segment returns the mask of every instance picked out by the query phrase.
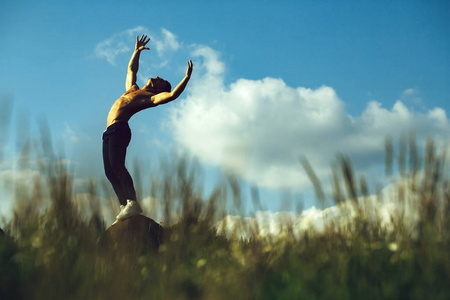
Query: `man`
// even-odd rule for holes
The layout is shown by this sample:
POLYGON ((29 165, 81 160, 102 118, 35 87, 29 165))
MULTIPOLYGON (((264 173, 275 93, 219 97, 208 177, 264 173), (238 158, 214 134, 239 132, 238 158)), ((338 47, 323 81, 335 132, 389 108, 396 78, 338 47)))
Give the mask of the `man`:
POLYGON ((158 77, 148 79, 147 84, 140 89, 136 83, 136 76, 139 65, 139 59, 141 51, 150 49, 145 45, 151 40, 143 35, 141 37, 137 36, 135 49, 129 64, 126 81, 126 91, 112 106, 107 118, 107 128, 103 134, 102 138, 103 142, 103 157, 105 172, 108 179, 111 183, 120 203, 121 210, 115 219, 122 220, 139 214, 143 211, 137 201, 133 181, 125 166, 125 162, 126 150, 131 139, 131 132, 128 121, 134 114, 142 110, 170 102, 178 98, 185 88, 190 78, 193 67, 192 61, 189 59, 186 75, 172 92, 170 83, 158 77))

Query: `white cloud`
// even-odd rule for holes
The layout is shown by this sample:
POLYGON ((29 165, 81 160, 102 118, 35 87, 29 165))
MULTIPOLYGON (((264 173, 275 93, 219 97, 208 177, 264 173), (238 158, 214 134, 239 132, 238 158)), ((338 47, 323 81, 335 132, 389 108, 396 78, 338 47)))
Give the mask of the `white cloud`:
POLYGON ((123 31, 112 35, 111 37, 100 42, 96 46, 94 52, 97 57, 103 58, 107 60, 110 64, 115 65, 115 61, 117 56, 123 53, 131 53, 134 47, 136 36, 149 31, 144 26, 139 26, 134 28, 123 31))
MULTIPOLYGON (((168 53, 176 51, 180 48, 180 44, 177 40, 177 38, 173 33, 166 29, 162 28, 160 34, 152 33, 144 26, 139 26, 134 28, 122 31, 114 34, 110 37, 98 43, 95 48, 94 52, 97 57, 106 59, 110 64, 115 65, 116 59, 120 54, 126 54, 127 57, 130 56, 134 48, 136 40, 136 36, 146 33, 151 40, 146 46, 153 50, 154 47, 159 57, 165 57, 168 53)), ((160 63, 160 67, 162 67, 168 63, 165 59, 164 61, 160 63)))
MULTIPOLYGON (((261 187, 294 189, 300 191, 311 186, 308 178, 299 162, 299 157, 306 157, 321 180, 328 179, 330 166, 340 152, 349 157, 357 171, 367 171, 383 162, 385 138, 387 134, 396 138, 403 133, 415 132, 418 145, 423 145, 427 136, 432 135, 438 139, 446 139, 450 128, 445 111, 439 108, 417 112, 406 105, 415 99, 420 103, 419 91, 412 88, 405 89, 391 108, 386 108, 376 101, 371 101, 360 115, 350 115, 345 108, 345 104, 332 87, 324 86, 313 89, 300 86, 288 86, 282 79, 267 77, 259 80, 239 79, 227 85, 224 80, 226 67, 218 52, 209 47, 201 45, 183 45, 174 34, 163 28, 158 34, 150 34, 152 39, 149 46, 163 59, 158 59, 158 65, 152 65, 152 70, 167 66, 172 54, 189 47, 195 60, 194 72, 185 101, 177 101, 173 107, 169 125, 173 137, 180 146, 195 155, 203 162, 236 173, 246 180, 261 187)), ((137 34, 149 32, 145 27, 140 26, 116 34, 96 46, 97 55, 114 63, 118 55, 131 50, 137 34)), ((144 61, 139 77, 143 81, 148 78, 144 61)))
MULTIPOLYGON (((283 212, 257 211, 253 217, 234 216, 230 215, 221 220, 217 224, 217 230, 218 234, 223 234, 229 237, 233 236, 246 239, 254 235, 262 237, 282 238, 289 234, 289 229, 291 229, 294 236, 299 237, 305 232, 310 232, 323 233, 326 227, 330 227, 337 230, 344 228, 353 221, 356 213, 350 201, 338 206, 334 206, 321 210, 313 206, 299 214, 292 212, 283 212)), ((391 204, 386 204, 378 208, 379 213, 386 222, 383 224, 387 225, 393 209, 391 204)))
POLYGON ((416 90, 412 88, 409 88, 407 89, 402 92, 402 97, 405 97, 413 95, 417 93, 417 91, 416 90))
MULTIPOLYGON (((411 110, 399 99, 391 109, 383 108, 379 102, 371 101, 361 115, 351 116, 345 111, 345 105, 332 87, 324 86, 315 89, 288 86, 282 79, 269 77, 258 80, 239 79, 229 85, 224 84, 225 66, 215 50, 198 44, 192 54, 196 59, 194 73, 186 99, 178 102, 172 111, 170 127, 176 142, 206 163, 234 172, 250 182, 267 188, 287 188, 300 190, 310 186, 309 180, 299 164, 299 157, 306 156, 320 179, 328 179, 330 164, 335 158, 337 153, 343 153, 349 157, 357 170, 367 169, 383 162, 385 137, 389 134, 395 138, 404 133, 415 132, 419 145, 431 134, 438 139, 448 138, 449 126, 445 111, 439 108, 426 112, 418 113, 411 110)), ((415 94, 416 90, 405 90, 404 95, 415 94)))
POLYGON ((163 28, 161 29, 162 37, 155 36, 155 40, 153 42, 157 51, 159 56, 162 56, 167 52, 175 51, 179 49, 180 45, 175 35, 171 32, 166 29, 163 28))
MULTIPOLYGON (((247 217, 228 215, 217 223, 217 232, 229 237, 234 236, 238 238, 249 238, 253 235, 263 237, 282 238, 292 232, 296 238, 307 232, 322 233, 326 230, 333 230, 345 232, 355 221, 355 217, 358 215, 355 202, 348 200, 322 210, 312 207, 299 213, 286 212, 257 211, 252 217, 247 217)), ((405 231, 413 237, 416 233, 416 226, 420 218, 420 193, 411 189, 412 180, 405 178, 389 185, 382 190, 379 196, 373 195, 358 199, 358 207, 361 211, 364 219, 375 226, 379 225, 387 230, 393 230, 395 225, 402 224, 405 231)))
POLYGON ((143 26, 139 26, 134 28, 122 31, 114 34, 110 37, 98 43, 95 48, 94 52, 95 56, 106 60, 114 66, 119 59, 121 65, 127 64, 134 49, 136 41, 136 37, 145 34, 150 38, 150 42, 146 45, 151 50, 144 56, 140 56, 140 70, 137 75, 140 82, 146 83, 150 76, 150 72, 168 68, 172 55, 182 47, 182 43, 178 41, 177 36, 165 28, 161 28, 160 32, 154 32, 143 26))
POLYGON ((425 106, 421 97, 420 98, 420 94, 419 90, 412 88, 408 88, 403 91, 400 98, 402 101, 410 104, 414 107, 415 106, 422 110, 426 110, 425 106))

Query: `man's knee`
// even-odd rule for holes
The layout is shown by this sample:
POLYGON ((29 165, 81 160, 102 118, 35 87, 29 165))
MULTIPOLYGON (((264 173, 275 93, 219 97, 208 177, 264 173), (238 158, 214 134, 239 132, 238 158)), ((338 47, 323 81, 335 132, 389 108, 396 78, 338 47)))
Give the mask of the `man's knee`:
POLYGON ((105 169, 105 174, 107 178, 110 182, 113 182, 118 180, 116 175, 113 171, 112 169, 107 169, 106 171, 105 169))
POLYGON ((115 177, 119 178, 123 178, 129 176, 129 174, 125 166, 123 165, 115 165, 117 166, 112 166, 112 172, 114 173, 115 177))

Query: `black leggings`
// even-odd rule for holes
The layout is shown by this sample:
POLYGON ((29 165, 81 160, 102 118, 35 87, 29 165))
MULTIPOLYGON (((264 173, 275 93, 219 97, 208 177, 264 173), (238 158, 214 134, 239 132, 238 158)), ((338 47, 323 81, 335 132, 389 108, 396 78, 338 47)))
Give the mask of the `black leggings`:
POLYGON ((111 183, 121 205, 126 205, 128 200, 136 200, 136 193, 134 187, 132 178, 125 166, 126 150, 131 139, 131 131, 127 122, 118 122, 109 126, 102 136, 103 144, 103 158, 105 173, 108 179, 111 183))

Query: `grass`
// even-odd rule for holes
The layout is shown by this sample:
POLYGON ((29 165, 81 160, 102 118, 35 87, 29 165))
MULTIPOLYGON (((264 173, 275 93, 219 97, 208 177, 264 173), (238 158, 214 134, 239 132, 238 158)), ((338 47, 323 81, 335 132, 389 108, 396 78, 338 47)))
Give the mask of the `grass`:
MULTIPOLYGON (((106 196, 105 184, 89 182, 85 196, 89 205, 81 206, 78 200, 80 196, 74 189, 74 179, 68 167, 48 147, 51 142, 43 140, 43 145, 46 150, 37 155, 37 167, 41 176, 34 178, 32 183, 14 182, 17 209, 13 217, 4 227, 5 234, 0 236, 0 299, 364 299, 450 299, 450 185, 445 169, 445 157, 438 154, 432 141, 428 143, 423 159, 419 158, 414 142, 409 144, 409 153, 405 148, 399 158, 399 173, 396 200, 400 208, 409 206, 419 213, 416 222, 408 224, 405 210, 399 209, 388 228, 363 205, 364 199, 373 198, 380 203, 380 195, 370 195, 366 181, 354 174, 349 160, 343 156, 333 172, 333 192, 331 197, 336 204, 351 203, 356 213, 351 221, 341 225, 331 224, 322 232, 307 230, 295 235, 293 225, 285 227, 286 234, 278 238, 270 236, 261 237, 249 228, 249 239, 217 235, 217 222, 226 215, 226 203, 231 199, 236 206, 243 200, 237 179, 230 177, 208 195, 203 195, 198 165, 185 158, 163 163, 164 171, 153 176, 137 190, 147 186, 151 187, 150 194, 161 200, 159 204, 165 221, 166 234, 165 242, 156 251, 149 248, 125 252, 108 248, 101 242, 106 228, 98 199, 106 196)), ((319 201, 329 200, 320 183, 306 160, 302 160, 303 167, 312 180, 319 201)), ((386 169, 391 177, 393 162, 392 147, 388 139, 386 150, 386 169)), ((376 206, 371 208, 377 217, 376 206)))

